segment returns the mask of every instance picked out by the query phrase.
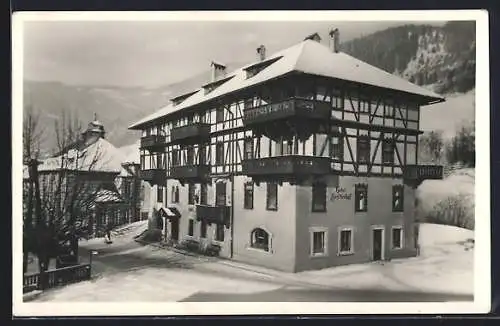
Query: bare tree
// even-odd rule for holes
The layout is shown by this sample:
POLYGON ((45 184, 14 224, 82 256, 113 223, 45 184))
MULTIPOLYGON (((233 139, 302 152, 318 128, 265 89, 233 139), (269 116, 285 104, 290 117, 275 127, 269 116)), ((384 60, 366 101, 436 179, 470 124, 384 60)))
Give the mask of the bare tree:
POLYGON ((422 136, 419 141, 419 161, 425 162, 440 163, 442 159, 444 147, 444 143, 442 133, 441 131, 430 131, 422 136))
POLYGON ((45 272, 48 268, 51 259, 65 257, 76 258, 76 261, 66 263, 77 263, 78 251, 78 239, 87 238, 92 232, 92 214, 95 208, 95 197, 100 188, 106 180, 95 178, 91 172, 97 170, 104 164, 102 150, 97 143, 90 146, 84 146, 81 139, 81 127, 77 120, 69 115, 62 114, 60 120, 55 122, 55 132, 57 143, 56 156, 45 160, 38 175, 40 194, 36 197, 41 206, 30 238, 34 240, 30 248, 38 259, 41 283, 45 284, 45 272))
POLYGON ((31 103, 25 105, 23 115, 23 165, 28 168, 28 180, 23 185, 23 200, 25 203, 23 211, 23 266, 23 272, 26 272, 29 252, 29 244, 26 238, 26 236, 30 234, 33 226, 33 200, 34 190, 32 181, 33 175, 33 171, 32 167, 36 164, 40 156, 40 146, 44 132, 44 131, 40 124, 40 116, 34 109, 31 103))
POLYGON ((472 122, 468 122, 464 123, 451 140, 446 149, 446 153, 447 161, 451 164, 460 163, 467 167, 475 167, 475 121, 473 120, 472 122))

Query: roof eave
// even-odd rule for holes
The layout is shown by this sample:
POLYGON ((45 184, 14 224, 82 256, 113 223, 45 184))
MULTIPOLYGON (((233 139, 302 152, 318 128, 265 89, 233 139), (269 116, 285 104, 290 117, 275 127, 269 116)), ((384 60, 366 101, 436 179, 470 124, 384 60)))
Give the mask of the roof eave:
POLYGON ((180 111, 171 112, 161 116, 152 119, 147 121, 139 122, 141 123, 136 123, 128 127, 129 130, 142 130, 146 126, 150 124, 155 124, 159 120, 164 119, 172 114, 180 112, 198 106, 208 103, 208 102, 220 100, 223 97, 230 96, 238 92, 255 87, 259 86, 265 83, 273 81, 287 76, 294 73, 301 73, 301 71, 296 70, 292 70, 287 72, 269 79, 259 82, 244 88, 240 88, 218 96, 209 99, 202 102, 191 105, 181 109, 180 111))

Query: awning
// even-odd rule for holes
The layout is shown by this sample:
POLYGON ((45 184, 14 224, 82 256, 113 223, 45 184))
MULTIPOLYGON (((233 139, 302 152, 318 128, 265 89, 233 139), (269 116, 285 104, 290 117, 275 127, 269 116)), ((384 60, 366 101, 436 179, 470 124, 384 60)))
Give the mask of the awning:
POLYGON ((174 218, 180 218, 181 216, 180 212, 174 207, 161 207, 159 210, 160 217, 161 216, 169 219, 174 218))

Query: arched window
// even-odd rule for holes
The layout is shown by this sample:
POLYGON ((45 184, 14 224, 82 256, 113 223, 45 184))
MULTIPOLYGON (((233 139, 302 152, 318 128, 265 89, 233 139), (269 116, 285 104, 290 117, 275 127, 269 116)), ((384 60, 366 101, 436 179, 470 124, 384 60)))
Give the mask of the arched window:
POLYGON ((252 231, 251 236, 251 247, 253 248, 260 249, 265 251, 269 251, 269 234, 264 230, 260 228, 257 228, 252 231))

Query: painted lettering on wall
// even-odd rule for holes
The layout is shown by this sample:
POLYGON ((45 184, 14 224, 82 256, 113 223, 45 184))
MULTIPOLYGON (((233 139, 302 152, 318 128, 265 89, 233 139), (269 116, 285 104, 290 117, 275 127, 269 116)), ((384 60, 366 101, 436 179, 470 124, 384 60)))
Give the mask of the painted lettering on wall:
POLYGON ((340 187, 336 187, 331 195, 330 201, 341 200, 351 200, 352 198, 352 193, 348 193, 345 188, 340 187))

